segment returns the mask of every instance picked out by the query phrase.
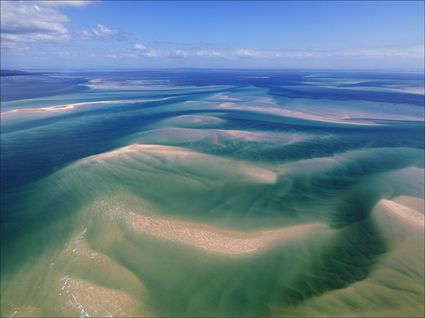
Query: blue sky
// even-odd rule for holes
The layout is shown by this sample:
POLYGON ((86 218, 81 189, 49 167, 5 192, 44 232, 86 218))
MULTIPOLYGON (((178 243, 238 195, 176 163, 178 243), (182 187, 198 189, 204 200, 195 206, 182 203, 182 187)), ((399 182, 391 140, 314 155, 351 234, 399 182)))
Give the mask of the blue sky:
POLYGON ((424 41, 424 1, 293 1, 248 1, 190 1, 184 2, 172 1, 7 1, 1 0, 1 67, 25 69, 36 68, 66 69, 103 68, 193 67, 222 68, 324 68, 347 69, 391 69, 412 70, 423 69, 424 41))

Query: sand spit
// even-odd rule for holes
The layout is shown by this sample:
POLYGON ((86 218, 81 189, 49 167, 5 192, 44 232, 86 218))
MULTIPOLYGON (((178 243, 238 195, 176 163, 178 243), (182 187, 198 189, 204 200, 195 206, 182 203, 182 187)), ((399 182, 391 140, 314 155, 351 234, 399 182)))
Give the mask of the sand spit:
POLYGON ((214 129, 205 129, 183 128, 169 127, 171 128, 162 128, 151 130, 138 134, 142 142, 157 143, 166 143, 171 141, 176 143, 197 142, 203 141, 212 144, 219 144, 223 142, 230 141, 258 142, 273 143, 277 144, 280 146, 302 141, 308 138, 306 134, 275 132, 255 131, 232 130, 214 129))
POLYGON ((217 125, 225 123, 225 120, 218 117, 207 115, 181 115, 179 116, 173 117, 169 119, 162 121, 161 125, 183 127, 187 126, 190 127, 195 127, 213 125, 217 125))
POLYGON ((245 141, 263 142, 267 142, 280 141, 283 143, 287 144, 300 141, 305 140, 305 137, 298 134, 282 134, 267 132, 244 131, 238 130, 216 130, 217 134, 229 139, 241 139, 245 141))
POLYGON ((371 126, 376 126, 381 125, 375 123, 371 121, 356 121, 349 118, 334 118, 322 116, 320 115, 302 112, 288 109, 275 107, 253 106, 244 106, 231 102, 225 102, 218 105, 218 107, 223 108, 231 108, 231 109, 247 111, 258 112, 276 115, 301 119, 315 121, 331 123, 344 124, 352 125, 371 126))
MULTIPOLYGON (((112 81, 99 79, 95 79, 85 84, 79 84, 82 86, 88 87, 94 90, 113 90, 136 91, 155 91, 157 90, 172 91, 195 90, 193 91, 205 90, 205 88, 201 88, 198 86, 179 86, 173 83, 168 80, 132 80, 112 81)), ((207 89, 212 89, 229 88, 229 85, 210 85, 207 89)))
POLYGON ((399 87, 393 86, 395 87, 389 86, 388 86, 384 88, 386 88, 392 91, 413 94, 425 95, 425 89, 422 85, 422 87, 418 86, 419 87, 414 86, 410 87, 399 87))
POLYGON ((418 206, 418 201, 422 201, 422 207, 424 203, 425 203, 423 199, 416 198, 408 199, 410 198, 405 196, 400 200, 405 204, 401 204, 399 200, 395 199, 391 200, 382 199, 378 204, 381 208, 384 208, 387 213, 391 217, 395 218, 402 222, 404 222, 414 227, 423 228, 425 227, 425 223, 424 214, 412 207, 418 206))
MULTIPOLYGON (((399 196, 397 197, 392 199, 392 201, 396 202, 396 203, 404 205, 423 214, 425 214, 425 201, 423 198, 419 198, 411 196, 399 196)), ((422 173, 423 175, 423 169, 420 169, 422 173)), ((417 173, 416 170, 415 173, 417 173)))
POLYGON ((263 250, 276 244, 302 238, 308 233, 315 231, 326 230, 327 226, 320 224, 312 224, 295 226, 287 228, 266 231, 245 233, 220 229, 207 225, 193 223, 138 214, 130 212, 127 219, 128 223, 136 232, 151 235, 160 238, 216 253, 232 255, 251 253, 263 250))
POLYGON ((123 158, 128 159, 133 159, 139 162, 143 165, 141 168, 160 170, 172 167, 173 171, 176 169, 182 169, 191 173, 191 174, 214 178, 225 179, 239 178, 253 181, 261 183, 272 184, 276 182, 277 176, 274 171, 251 164, 235 160, 223 158, 194 151, 179 147, 148 144, 133 144, 112 151, 88 157, 82 160, 80 163, 100 163, 107 160, 123 158))
POLYGON ((127 104, 149 102, 160 101, 169 99, 168 96, 167 98, 149 99, 120 100, 106 100, 100 101, 84 102, 65 104, 51 106, 41 107, 27 108, 19 109, 15 109, 0 113, 3 115, 9 115, 19 113, 45 112, 55 112, 68 111, 87 106, 105 105, 114 104, 127 104))

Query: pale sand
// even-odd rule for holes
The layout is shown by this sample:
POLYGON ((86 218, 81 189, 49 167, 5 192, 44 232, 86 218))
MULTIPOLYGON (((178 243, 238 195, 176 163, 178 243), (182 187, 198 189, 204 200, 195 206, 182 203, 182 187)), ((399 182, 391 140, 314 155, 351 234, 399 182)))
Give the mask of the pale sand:
POLYGON ((64 311, 65 316, 71 314, 76 316, 85 317, 140 317, 140 309, 137 300, 130 295, 120 290, 108 288, 96 285, 87 281, 66 275, 58 281, 61 285, 64 311))
POLYGON ((232 97, 223 93, 221 93, 214 95, 213 98, 216 98, 220 100, 224 100, 237 101, 241 101, 241 99, 240 98, 232 97))
POLYGON ((423 199, 412 197, 403 196, 390 200, 382 199, 376 204, 371 217, 377 224, 381 228, 382 232, 391 246, 391 252, 395 252, 399 248, 401 253, 408 254, 412 260, 410 264, 407 258, 403 258, 403 266, 412 266, 417 263, 422 269, 419 275, 424 276, 423 268, 424 266, 423 259, 425 255, 423 251, 418 254, 417 250, 424 250, 425 241, 424 236, 425 225, 424 220, 424 214, 419 210, 412 208, 420 201, 424 202, 423 199), (408 203, 405 204, 397 203, 401 200, 408 203))
POLYGON ((60 308, 64 315, 80 315, 80 317, 91 317, 95 316, 112 317, 140 316, 146 309, 140 307, 140 302, 133 297, 131 292, 139 294, 145 291, 145 287, 133 273, 104 254, 94 250, 88 246, 85 239, 87 228, 76 234, 66 245, 64 249, 60 252, 50 264, 50 268, 64 274, 57 280, 55 291, 61 302, 60 308), (81 279, 76 277, 77 273, 85 277, 89 276, 91 281, 81 279), (99 286, 94 282, 103 282, 107 283, 109 287, 99 286))
MULTIPOLYGON (((421 199, 413 198, 412 202, 407 202, 408 205, 397 202, 397 200, 389 200, 383 199, 377 204, 379 205, 386 210, 386 211, 390 216, 395 218, 401 221, 401 222, 405 222, 412 226, 417 227, 424 228, 425 226, 424 214, 417 210, 407 205, 413 206, 417 205, 417 201, 421 199)), ((402 202, 409 201, 408 197, 403 197, 402 202)), ((422 198, 422 204, 425 203, 422 198)))
POLYGON ((278 178, 274 171, 251 164, 236 160, 228 159, 193 151, 180 147, 146 144, 133 144, 115 150, 92 156, 82 159, 80 163, 98 163, 109 159, 128 158, 132 155, 141 155, 135 159, 143 164, 144 162, 150 167, 155 166, 159 168, 171 164, 175 167, 182 167, 202 175, 221 176, 226 179, 233 178, 247 178, 257 182, 269 184, 274 184, 278 178), (167 159, 167 163, 163 162, 167 159))
MULTIPOLYGON (((170 84, 170 82, 166 80, 156 80, 152 81, 144 80, 126 81, 120 82, 112 82, 100 80, 93 80, 86 84, 79 84, 82 86, 88 87, 92 89, 99 90, 124 90, 129 91, 146 90, 150 91, 155 90, 168 90, 166 91, 175 90, 205 90, 205 87, 193 86, 178 86, 170 84)), ((229 85, 210 85, 207 89, 212 89, 229 88, 229 85)))
MULTIPOLYGON (((236 106, 237 104, 233 102, 223 102, 225 103, 221 103, 220 102, 219 107, 227 108, 225 107, 238 107, 236 106)), ((243 106, 238 106, 241 107, 243 106)))
POLYGON ((273 102, 272 98, 268 97, 260 97, 262 98, 258 98, 256 101, 260 103, 273 103, 273 102))
POLYGON ((170 98, 160 98, 158 99, 145 99, 123 100, 105 100, 101 101, 85 102, 65 104, 43 107, 26 108, 9 110, 1 113, 3 115, 8 115, 17 113, 40 112, 50 112, 67 111, 71 110, 85 106, 97 105, 118 104, 127 104, 149 102, 166 100, 170 98))
POLYGON ((130 212, 127 218, 128 222, 136 232, 151 235, 158 238, 164 239, 197 248, 216 253, 233 255, 250 253, 263 250, 277 244, 304 238, 306 234, 316 231, 323 231, 329 228, 322 224, 311 224, 295 226, 273 230, 256 232, 242 232, 223 230, 209 225, 186 222, 173 219, 168 219, 145 215, 140 215, 133 212, 130 212))
POLYGON ((400 92, 414 94, 425 95, 425 87, 395 87, 387 86, 389 87, 384 87, 390 89, 391 91, 395 91, 400 92))
POLYGON ((290 133, 282 133, 259 131, 226 130, 220 129, 204 129, 186 128, 170 127, 168 128, 162 128, 146 131, 136 135, 144 141, 148 140, 149 142, 160 143, 172 141, 175 142, 191 142, 204 141, 216 144, 222 141, 227 141, 240 140, 248 142, 255 142, 278 143, 280 146, 302 141, 308 138, 308 134, 290 133))
POLYGON ((290 173, 298 172, 305 173, 318 173, 330 168, 334 167, 338 164, 340 164, 343 154, 326 157, 321 157, 309 159, 298 160, 294 162, 290 162, 281 164, 274 166, 275 170, 277 171, 279 175, 284 175, 290 173))
POLYGON ((356 121, 349 118, 332 118, 314 114, 296 111, 288 109, 281 108, 275 107, 251 106, 241 106, 231 102, 226 102, 221 104, 217 107, 226 108, 232 108, 232 109, 249 111, 258 112, 289 117, 308 120, 332 123, 343 124, 355 125, 368 126, 376 126, 381 125, 370 121, 356 121))
MULTIPOLYGON (((410 196, 399 196, 391 200, 395 202, 406 206, 423 214, 425 213, 425 201, 423 198, 419 198, 410 196)), ((422 176, 423 174, 423 169, 417 168, 413 171, 418 174, 422 172, 422 176), (421 171, 416 171, 419 170, 421 171)))
POLYGON ((84 228, 75 234, 61 249, 54 253, 44 252, 39 259, 20 270, 13 280, 4 291, 11 303, 17 304, 9 309, 1 308, 7 312, 6 316, 15 317, 77 316, 84 317, 101 316, 105 317, 114 316, 139 316, 148 311, 143 302, 145 292, 145 288, 136 275, 104 254, 90 248, 85 240, 87 229, 84 228), (81 277, 89 277, 90 281, 81 279, 81 277), (133 295, 143 296, 136 300, 133 295), (107 286, 98 286, 99 282, 107 286))
POLYGON ((246 141, 254 141, 258 142, 262 141, 266 142, 275 141, 281 141, 287 144, 301 141, 307 139, 299 134, 289 134, 265 132, 246 131, 236 130, 216 130, 217 134, 221 134, 230 139, 232 138, 237 139, 242 139, 246 141))
POLYGON ((191 126, 194 125, 198 126, 216 124, 222 124, 226 121, 218 117, 207 115, 181 115, 162 121, 162 125, 172 125, 170 126, 177 125, 187 125, 191 126))

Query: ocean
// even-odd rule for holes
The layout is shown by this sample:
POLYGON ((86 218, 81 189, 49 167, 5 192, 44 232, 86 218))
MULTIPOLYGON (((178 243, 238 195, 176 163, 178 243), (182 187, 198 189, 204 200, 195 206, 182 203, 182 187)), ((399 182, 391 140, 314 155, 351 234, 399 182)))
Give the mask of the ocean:
POLYGON ((177 70, 5 73, 1 77, 1 316, 78 316, 82 317, 101 316, 233 316, 365 316, 424 316, 424 73, 309 70, 177 70))

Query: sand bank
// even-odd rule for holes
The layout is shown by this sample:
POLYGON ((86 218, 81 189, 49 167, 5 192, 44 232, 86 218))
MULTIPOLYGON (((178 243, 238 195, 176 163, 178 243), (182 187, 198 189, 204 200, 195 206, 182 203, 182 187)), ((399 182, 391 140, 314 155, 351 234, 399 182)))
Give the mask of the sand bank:
POLYGON ((168 126, 177 126, 177 127, 181 126, 185 127, 186 126, 190 127, 194 126, 196 127, 200 126, 217 125, 225 123, 225 120, 218 117, 207 115, 181 115, 167 119, 161 122, 161 126, 165 125, 168 126))
POLYGON ((392 91, 407 93, 414 94, 425 95, 425 87, 413 87, 415 86, 409 87, 393 87, 387 86, 389 87, 384 87, 389 89, 392 91))
POLYGON ((303 238, 305 235, 314 231, 322 231, 327 229, 326 225, 318 224, 308 224, 273 230, 246 233, 234 231, 224 230, 208 225, 186 222, 173 219, 168 219, 138 214, 130 212, 127 218, 127 222, 136 232, 151 235, 160 238, 179 243, 211 252, 231 255, 251 253, 263 250, 277 244, 303 238))
POLYGON ((392 200, 382 199, 378 204, 378 208, 384 209, 389 216, 407 224, 414 227, 423 228, 425 227, 425 223, 423 211, 423 204, 425 203, 423 199, 411 197, 403 196, 392 200))
POLYGON ((220 100, 222 100, 237 101, 241 101, 241 99, 239 98, 234 97, 227 95, 223 93, 220 93, 215 95, 212 97, 220 100))
POLYGON ((230 141, 256 142, 273 143, 280 145, 286 145, 302 141, 308 139, 310 135, 306 134, 277 132, 257 131, 232 130, 216 129, 203 129, 183 128, 171 127, 169 128, 163 128, 146 131, 137 135, 142 142, 155 143, 171 143, 205 142, 209 144, 219 144, 230 141))
POLYGON ((277 177, 275 171, 258 166, 240 161, 231 159, 227 159, 220 157, 197 152, 180 147, 168 146, 149 144, 134 144, 114 150, 85 158, 79 163, 99 163, 113 159, 114 160, 121 158, 128 159, 132 158, 141 164, 140 169, 145 168, 149 170, 167 170, 172 169, 172 171, 187 171, 192 175, 201 176, 207 178, 240 181, 252 181, 261 183, 272 184, 276 182, 277 177))
POLYGON ((76 316, 83 317, 140 317, 140 309, 137 300, 130 295, 120 290, 103 287, 89 282, 66 275, 59 279, 59 284, 61 284, 62 295, 61 296, 63 300, 64 314, 68 315, 71 313, 76 316))
POLYGON ((280 116, 289 117, 307 120, 323 122, 331 123, 344 124, 354 125, 369 126, 373 126, 380 125, 370 121, 358 121, 348 118, 335 118, 327 117, 315 114, 308 113, 277 107, 251 106, 247 106, 239 105, 235 103, 231 102, 220 103, 219 106, 221 108, 229 108, 237 110, 266 113, 280 116))
MULTIPOLYGON (((134 80, 112 81, 105 80, 99 79, 94 80, 86 84, 79 84, 82 86, 88 87, 95 90, 113 90, 136 91, 140 90, 143 91, 153 91, 160 90, 173 91, 192 90, 196 91, 206 89, 203 87, 201 88, 197 86, 178 86, 174 84, 168 80, 134 80)), ((229 86, 210 85, 208 88, 211 89, 228 88, 229 86)))
POLYGON ((159 101, 170 99, 168 97, 167 98, 149 99, 120 100, 109 100, 86 102, 74 103, 57 105, 51 106, 41 107, 27 108, 15 109, 7 111, 0 113, 3 115, 9 115, 19 113, 44 112, 57 112, 68 111, 88 106, 106 105, 115 104, 126 104, 139 103, 159 101))

